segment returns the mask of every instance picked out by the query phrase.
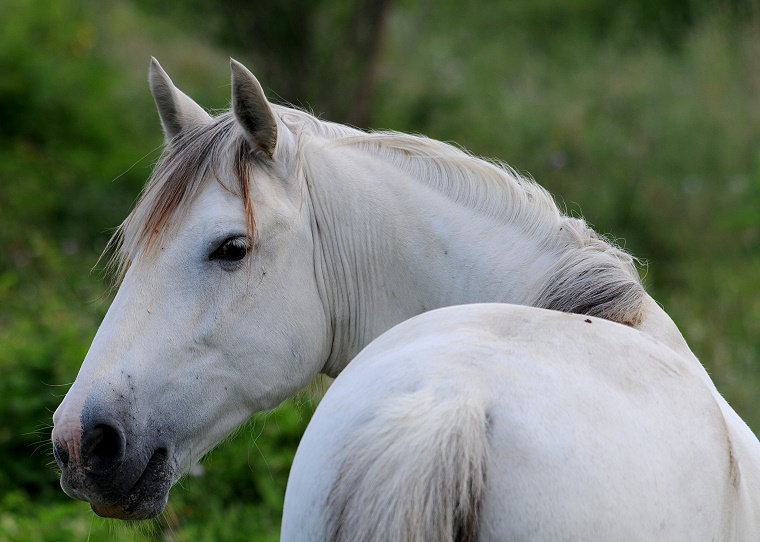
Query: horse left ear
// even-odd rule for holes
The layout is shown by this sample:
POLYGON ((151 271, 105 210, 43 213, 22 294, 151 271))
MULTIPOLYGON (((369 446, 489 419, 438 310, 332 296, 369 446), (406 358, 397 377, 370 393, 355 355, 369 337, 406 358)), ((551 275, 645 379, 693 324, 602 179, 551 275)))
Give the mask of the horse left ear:
POLYGON ((209 123, 213 120, 211 116, 201 107, 189 97, 177 88, 155 58, 151 57, 149 76, 150 88, 158 110, 167 143, 186 127, 209 123))
POLYGON ((232 86, 232 109, 235 116, 247 133, 250 143, 272 158, 274 154, 277 141, 277 125, 275 116, 260 84, 251 72, 240 63, 231 58, 232 86))

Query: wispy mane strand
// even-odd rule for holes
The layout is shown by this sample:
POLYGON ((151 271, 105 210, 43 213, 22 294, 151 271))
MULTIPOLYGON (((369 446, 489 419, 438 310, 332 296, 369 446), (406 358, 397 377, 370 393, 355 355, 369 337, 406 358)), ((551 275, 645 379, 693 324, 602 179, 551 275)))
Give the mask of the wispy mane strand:
POLYGON ((152 252, 170 230, 170 226, 174 215, 186 209, 205 181, 212 177, 222 184, 226 189, 239 194, 243 202, 247 218, 247 234, 252 241, 255 226, 250 189, 250 175, 253 158, 251 147, 230 112, 215 118, 212 124, 186 128, 168 144, 158 162, 135 207, 113 235, 106 250, 114 251, 107 267, 115 272, 115 281, 120 281, 137 255, 142 252, 152 252), (225 176, 220 176, 217 168, 224 163, 231 164, 231 178, 237 180, 231 187, 225 184, 225 176))

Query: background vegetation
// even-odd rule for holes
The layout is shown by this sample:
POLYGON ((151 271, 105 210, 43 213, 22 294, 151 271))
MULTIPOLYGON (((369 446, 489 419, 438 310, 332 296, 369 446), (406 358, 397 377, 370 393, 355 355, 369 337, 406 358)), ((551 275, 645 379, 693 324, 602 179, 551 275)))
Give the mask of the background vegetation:
POLYGON ((139 527, 103 520, 59 491, 49 443, 50 416, 73 379, 108 305, 107 284, 93 268, 110 232, 126 215, 158 155, 162 137, 145 79, 150 55, 156 55, 183 89, 212 110, 228 106, 228 55, 238 57, 257 73, 272 97, 308 107, 330 119, 367 126, 417 132, 461 144, 478 154, 502 158, 543 183, 569 212, 581 215, 649 263, 643 270, 649 289, 678 323, 720 389, 755 431, 760 430, 760 103, 760 36, 752 0, 719 3, 684 0, 627 0, 611 4, 605 0, 483 0, 477 4, 447 0, 303 0, 247 2, 223 1, 213 12, 201 1, 113 0, 0 0, 0 395, 0 541, 157 540, 276 540, 287 472, 301 432, 313 407, 309 400, 291 400, 274 412, 259 416, 204 461, 203 469, 173 490, 170 508, 160 520, 139 527))

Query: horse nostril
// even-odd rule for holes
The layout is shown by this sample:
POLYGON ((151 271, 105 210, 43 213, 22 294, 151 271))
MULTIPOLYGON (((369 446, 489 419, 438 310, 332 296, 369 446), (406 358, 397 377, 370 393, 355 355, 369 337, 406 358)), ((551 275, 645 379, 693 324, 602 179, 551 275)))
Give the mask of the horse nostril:
POLYGON ((69 460, 69 453, 67 448, 58 441, 55 441, 53 451, 54 457, 60 469, 64 469, 67 465, 69 460))
POLYGON ((106 475, 115 470, 123 461, 125 453, 126 444, 123 432, 107 424, 99 424, 83 434, 81 444, 81 455, 83 467, 89 472, 95 475, 106 475))

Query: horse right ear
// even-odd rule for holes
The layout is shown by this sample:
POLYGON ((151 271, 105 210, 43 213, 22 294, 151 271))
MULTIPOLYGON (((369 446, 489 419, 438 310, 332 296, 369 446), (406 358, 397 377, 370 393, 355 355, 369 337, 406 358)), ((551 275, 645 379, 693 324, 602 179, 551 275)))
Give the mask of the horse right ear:
POLYGON ((149 72, 149 81, 151 92, 154 98, 165 135, 166 143, 172 139, 183 129, 187 127, 211 122, 212 118, 203 108, 176 87, 156 59, 152 57, 149 72))
POLYGON ((278 138, 276 118, 260 84, 253 74, 239 62, 230 58, 231 72, 232 98, 232 109, 235 116, 246 132, 249 142, 271 158, 274 156, 278 138))

